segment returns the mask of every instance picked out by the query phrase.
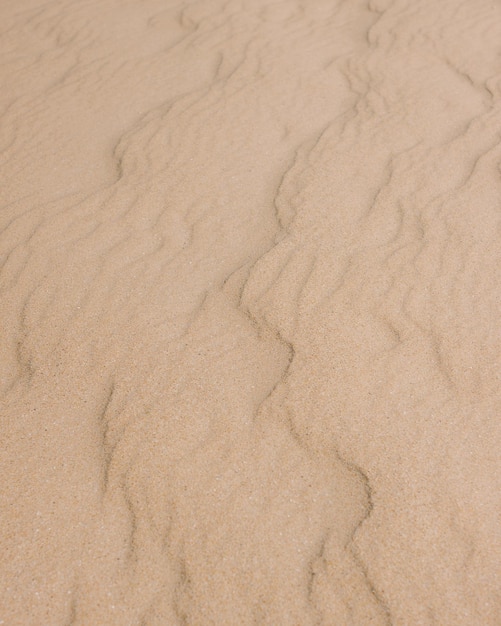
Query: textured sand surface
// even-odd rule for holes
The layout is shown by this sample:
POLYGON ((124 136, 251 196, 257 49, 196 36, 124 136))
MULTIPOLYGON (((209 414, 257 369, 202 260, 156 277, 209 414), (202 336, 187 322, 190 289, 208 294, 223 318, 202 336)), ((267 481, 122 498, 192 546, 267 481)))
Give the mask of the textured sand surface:
POLYGON ((497 626, 501 625, 501 3, 496 0, 5 0, 0 3, 1 52, 0 373, 0 625, 36 625, 497 626))

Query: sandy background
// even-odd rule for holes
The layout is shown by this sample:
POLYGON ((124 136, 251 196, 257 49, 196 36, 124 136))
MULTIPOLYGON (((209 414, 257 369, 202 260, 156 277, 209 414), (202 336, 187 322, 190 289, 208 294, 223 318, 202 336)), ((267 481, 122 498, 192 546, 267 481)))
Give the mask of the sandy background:
POLYGON ((0 625, 27 625, 497 626, 501 624, 501 3, 496 0, 4 0, 0 6, 1 41, 0 384, 0 625))

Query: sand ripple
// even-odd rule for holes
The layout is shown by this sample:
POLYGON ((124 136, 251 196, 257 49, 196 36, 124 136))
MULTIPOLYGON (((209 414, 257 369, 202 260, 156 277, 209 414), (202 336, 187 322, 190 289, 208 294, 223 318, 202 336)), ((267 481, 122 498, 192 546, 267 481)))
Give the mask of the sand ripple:
POLYGON ((0 625, 100 625, 495 626, 501 624, 500 577, 501 548, 500 465, 501 267, 501 5, 489 0, 281 0, 84 0, 2 2, 1 79, 0 348, 1 433, 0 625))

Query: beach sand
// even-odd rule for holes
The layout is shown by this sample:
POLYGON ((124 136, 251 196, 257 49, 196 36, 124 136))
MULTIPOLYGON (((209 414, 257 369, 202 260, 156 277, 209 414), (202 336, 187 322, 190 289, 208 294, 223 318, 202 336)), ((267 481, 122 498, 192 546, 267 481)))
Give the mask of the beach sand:
POLYGON ((0 385, 0 624, 11 626, 211 626, 500 626, 501 610, 501 3, 489 0, 4 0, 0 7, 1 40, 0 385))

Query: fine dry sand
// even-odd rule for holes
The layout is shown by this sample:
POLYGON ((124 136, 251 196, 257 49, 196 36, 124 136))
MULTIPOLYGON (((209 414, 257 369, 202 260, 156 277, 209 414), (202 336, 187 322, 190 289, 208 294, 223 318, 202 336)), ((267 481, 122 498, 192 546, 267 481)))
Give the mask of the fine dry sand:
POLYGON ((0 5, 1 55, 0 417, 0 624, 8 626, 248 626, 500 626, 501 609, 501 1, 488 0, 3 0, 0 5))

